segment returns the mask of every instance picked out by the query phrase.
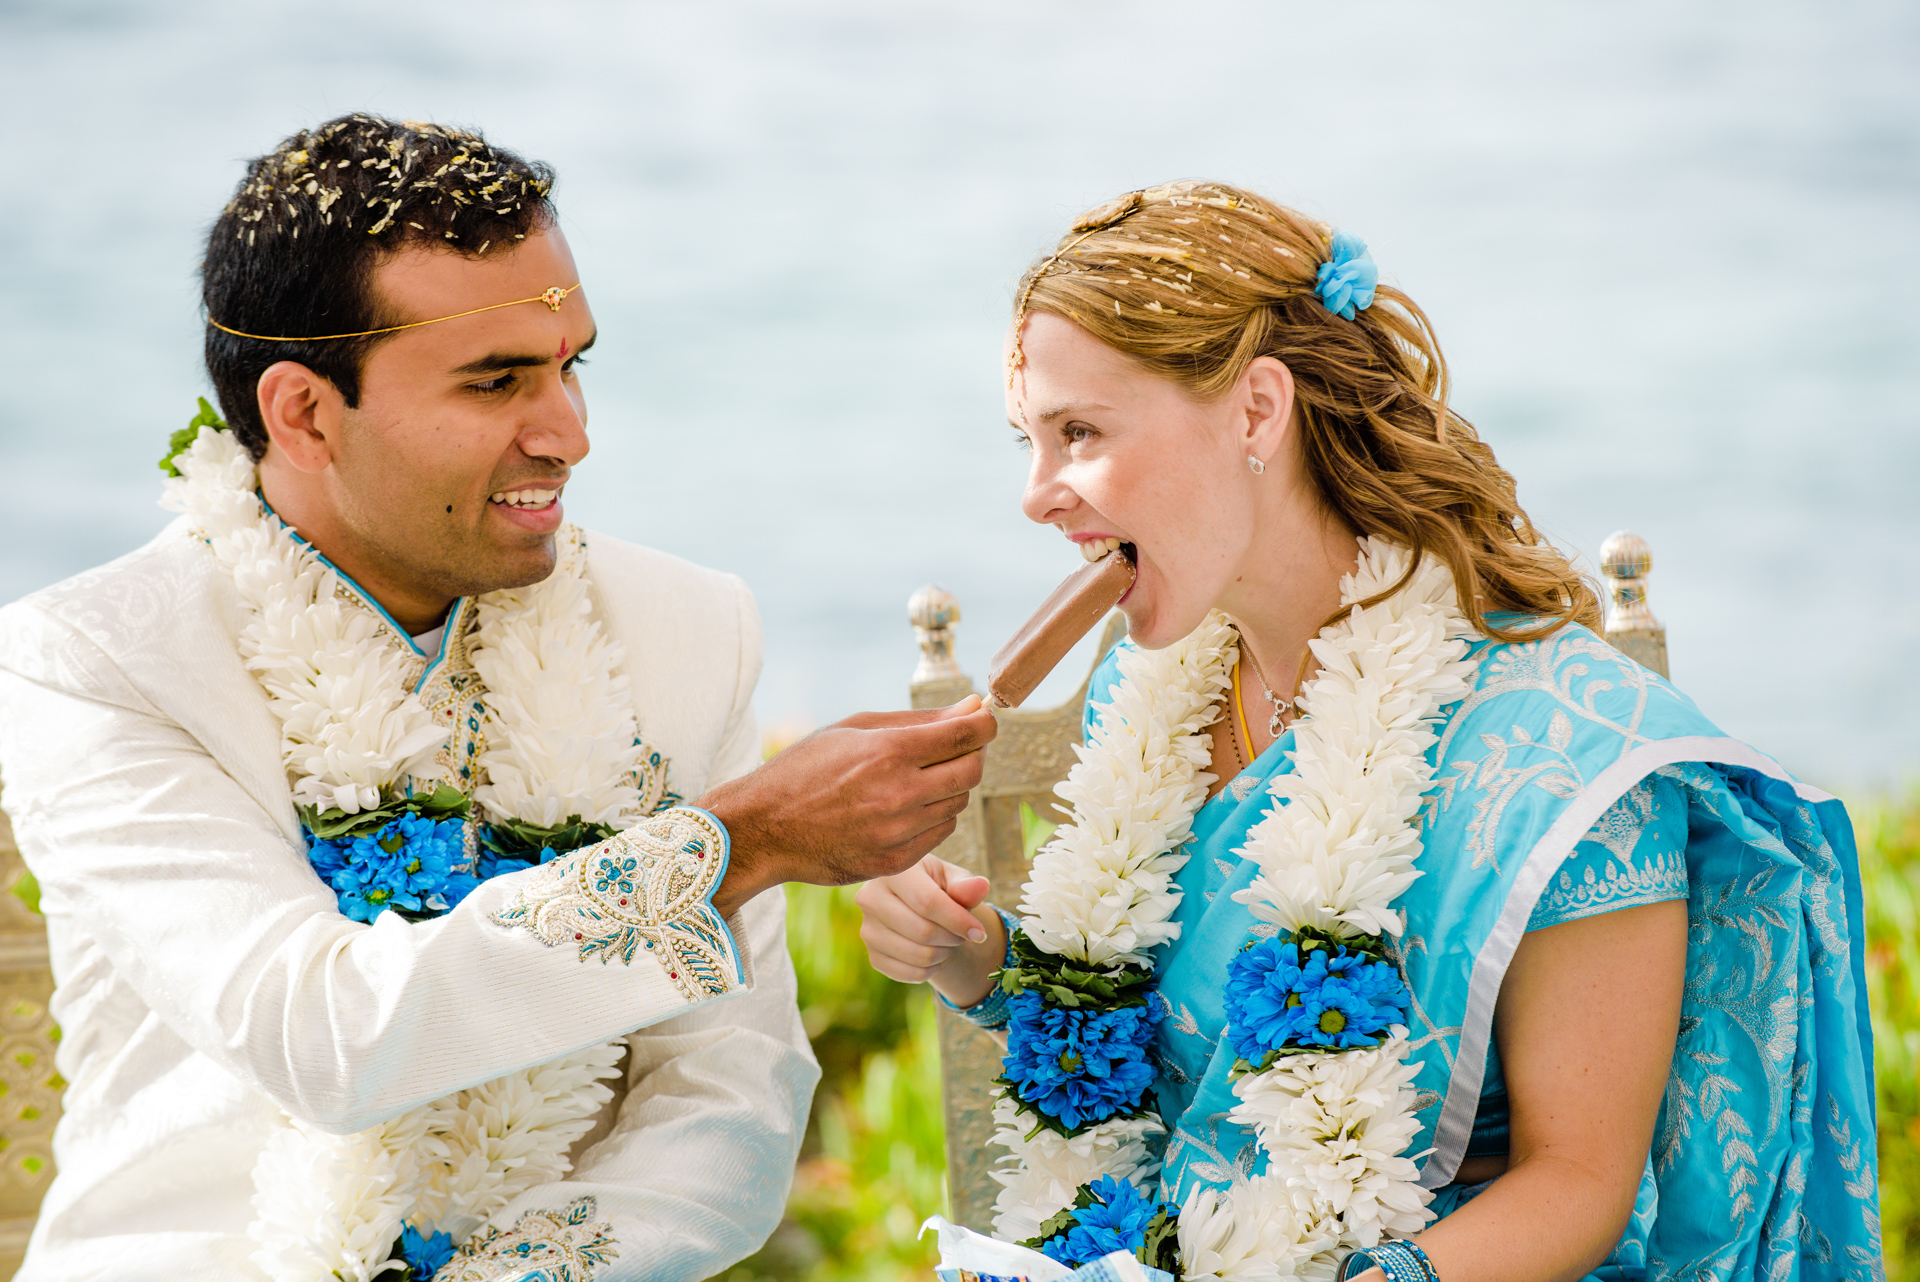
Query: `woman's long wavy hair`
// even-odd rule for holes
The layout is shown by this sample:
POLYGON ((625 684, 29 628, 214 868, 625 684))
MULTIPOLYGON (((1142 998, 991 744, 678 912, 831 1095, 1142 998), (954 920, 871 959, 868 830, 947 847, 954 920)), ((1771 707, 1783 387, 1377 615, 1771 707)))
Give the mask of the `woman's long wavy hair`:
POLYGON ((1135 192, 1092 210, 1020 282, 1021 311, 1056 314, 1203 401, 1230 392, 1254 360, 1269 355, 1288 366, 1296 386, 1296 419, 1308 473, 1326 505, 1353 531, 1389 539, 1445 562, 1453 573, 1463 610, 1485 634, 1508 641, 1540 638, 1573 621, 1599 629, 1599 597, 1566 556, 1541 537, 1518 502, 1514 481, 1468 422, 1449 409, 1447 368, 1427 317, 1406 294, 1380 285, 1372 305, 1346 320, 1326 309, 1315 290, 1319 267, 1330 255, 1331 228, 1252 193, 1223 184, 1186 181, 1135 192), (1486 619, 1489 612, 1515 612, 1526 620, 1497 626, 1486 619))

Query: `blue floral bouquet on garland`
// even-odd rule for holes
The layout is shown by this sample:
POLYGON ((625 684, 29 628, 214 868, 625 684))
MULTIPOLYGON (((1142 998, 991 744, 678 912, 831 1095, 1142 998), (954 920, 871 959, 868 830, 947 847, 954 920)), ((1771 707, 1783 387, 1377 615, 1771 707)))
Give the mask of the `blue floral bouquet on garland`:
POLYGON ((1342 939, 1305 927, 1247 944, 1230 964, 1223 1001, 1228 1027, 1225 1033, 1238 1057, 1233 1076, 1264 1071, 1283 1055, 1376 1046, 1388 1037, 1393 1026, 1406 1022, 1412 998, 1396 966, 1386 958, 1379 938, 1342 939))
POLYGON ((1178 1212, 1173 1206, 1143 1196, 1130 1181, 1108 1174, 1081 1188, 1074 1203, 1045 1222, 1036 1237, 1020 1243, 1074 1269, 1098 1261, 1116 1251, 1125 1251, 1147 1266, 1180 1276, 1177 1230, 1178 1212))
POLYGON ((336 809, 302 808, 301 815, 311 866, 337 897, 340 913, 354 920, 371 923, 383 912, 394 911, 407 921, 425 921, 449 912, 486 879, 529 868, 614 835, 614 828, 572 815, 560 824, 544 827, 512 820, 477 827, 475 856, 467 852, 467 833, 471 820, 471 800, 450 785, 440 784, 430 793, 397 798, 378 807, 352 814, 336 809))
MULTIPOLYGON (((1137 964, 1100 969, 1041 950, 1017 927, 1009 940, 1014 963, 997 974, 999 990, 1007 996, 1008 1042, 999 1084, 1031 1108, 1041 1125, 1070 1138, 1112 1118, 1140 1117, 1156 1108, 1150 1087, 1158 1071, 1151 1051, 1162 1013, 1152 1001, 1154 972, 1137 964)), ((1020 1243, 1072 1268, 1089 1265, 1117 1251, 1125 1251, 1146 1266, 1179 1275, 1176 1208, 1144 1197, 1129 1181, 1107 1175, 1080 1190, 1074 1203, 1045 1222, 1036 1236, 1020 1243)))
POLYGON ((428 1282, 438 1271, 452 1260, 456 1250, 450 1234, 443 1230, 425 1236, 415 1226, 407 1225, 396 1245, 392 1257, 405 1267, 398 1282, 428 1282))
POLYGON ((1008 1049, 998 1083, 1034 1109, 1042 1124, 1069 1138, 1111 1118, 1142 1116, 1155 1106, 1149 1089, 1157 1071, 1150 1054, 1161 1013, 1152 1003, 1153 972, 1142 965, 1099 970, 1040 949, 1017 927, 1009 940, 1015 963, 997 973, 997 982, 1008 999, 1008 1049))
POLYGON ((302 808, 301 816, 307 839, 309 860, 317 874, 337 895, 340 912, 351 919, 369 923, 390 909, 410 921, 426 920, 451 910, 479 884, 466 851, 466 829, 471 807, 468 797, 444 783, 427 795, 398 798, 372 809, 349 814, 337 809, 302 808))

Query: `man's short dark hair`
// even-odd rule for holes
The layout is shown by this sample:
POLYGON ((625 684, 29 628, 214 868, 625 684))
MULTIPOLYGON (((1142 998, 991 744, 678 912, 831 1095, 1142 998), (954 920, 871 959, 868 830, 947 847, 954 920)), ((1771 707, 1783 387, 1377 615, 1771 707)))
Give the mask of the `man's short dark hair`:
MULTIPOLYGON (((250 165, 233 198, 211 229, 202 271, 206 316, 230 328, 265 336, 312 336, 360 332, 409 319, 390 315, 371 286, 380 259, 408 247, 440 246, 474 258, 503 250, 554 223, 550 168, 488 144, 478 132, 354 113, 295 134, 250 165)), ((257 380, 271 364, 295 360, 332 382, 350 407, 358 403, 364 359, 383 336, 315 342, 269 342, 232 335, 208 324, 204 358, 222 408, 237 437, 258 460, 268 446, 256 399, 257 380)))

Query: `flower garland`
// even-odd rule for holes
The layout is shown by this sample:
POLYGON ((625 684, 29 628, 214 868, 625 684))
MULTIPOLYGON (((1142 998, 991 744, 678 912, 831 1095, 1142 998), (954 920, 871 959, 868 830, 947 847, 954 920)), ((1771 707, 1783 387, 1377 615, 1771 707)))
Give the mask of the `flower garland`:
POLYGON ((239 636, 239 653, 269 695, 271 709, 282 727, 282 753, 297 806, 352 815, 379 807, 383 791, 418 763, 421 767, 445 736, 421 701, 407 690, 408 660, 386 637, 378 618, 342 599, 334 590, 336 577, 315 552, 278 521, 264 517, 253 459, 202 399, 201 414, 162 465, 172 473, 160 504, 186 515, 233 580, 248 616, 239 636))
POLYGON ((1261 1282, 1288 1277, 1331 1278, 1340 1252, 1416 1231, 1432 1218, 1407 1149, 1418 1132, 1404 1020, 1411 1000, 1382 940, 1404 926, 1394 902, 1416 880, 1420 837, 1414 821, 1433 779, 1426 759, 1440 710, 1470 692, 1476 664, 1464 657, 1473 632, 1445 566, 1424 558, 1405 583, 1409 551, 1369 537, 1340 589, 1349 614, 1310 643, 1321 670, 1301 691, 1291 770, 1270 783, 1277 803, 1249 833, 1242 852, 1260 871, 1235 898, 1277 932, 1245 945, 1225 976, 1228 1044, 1237 1055, 1229 1120, 1253 1130, 1266 1169, 1223 1190, 1198 1186, 1178 1210, 1138 1196, 1158 1174, 1157 1141, 1166 1133, 1150 1092, 1156 1012, 1151 948, 1177 936, 1175 873, 1209 783, 1210 728, 1238 652, 1226 619, 1213 614, 1187 638, 1161 651, 1124 650, 1111 700, 1059 794, 1073 813, 1036 857, 1001 987, 1009 996, 1008 1052, 995 1103, 996 1140, 1011 1150, 997 1177, 996 1234, 1066 1260, 1082 1245, 1118 1240, 1145 1262, 1196 1279, 1261 1282))
POLYGON ((476 789, 473 800, 495 815, 510 817, 525 829, 564 830, 583 823, 609 834, 637 823, 665 800, 663 763, 639 741, 623 653, 593 617, 581 546, 568 539, 562 565, 539 585, 495 591, 479 598, 477 641, 472 662, 488 693, 484 729, 489 746, 480 759, 487 780, 476 789), (655 783, 651 792, 641 790, 643 776, 655 783))
POLYGON ((424 1282, 492 1215, 528 1189, 563 1178, 570 1168, 568 1152, 613 1093, 602 1081, 618 1075, 622 1044, 598 1046, 434 1101, 366 1131, 339 1136, 293 1118, 272 1137, 256 1165, 251 1236, 261 1245, 250 1258, 278 1282, 365 1282, 399 1263, 424 1282))
MULTIPOLYGON (((604 838, 677 799, 666 789, 664 760, 639 740, 622 651, 593 618, 582 541, 568 530, 555 571, 539 585, 487 594, 478 601, 471 663, 487 692, 478 761, 482 782, 470 800, 435 767, 449 737, 417 694, 408 690, 409 657, 376 617, 341 591, 337 573, 262 506, 254 461, 203 399, 199 416, 173 439, 163 506, 183 513, 231 576, 247 614, 237 644, 244 663, 260 680, 282 729, 282 752, 316 872, 336 893, 342 913, 365 922, 388 910, 419 921, 448 911, 485 878, 533 866, 604 838), (471 822, 476 803, 492 822, 471 822)), ((255 1168, 254 1261, 279 1281, 365 1280, 395 1269, 429 1279, 486 1220, 526 1189, 565 1177, 572 1145, 591 1128, 626 1048, 615 1041, 454 1093, 356 1135, 333 1135, 292 1118, 270 1141, 255 1168)))

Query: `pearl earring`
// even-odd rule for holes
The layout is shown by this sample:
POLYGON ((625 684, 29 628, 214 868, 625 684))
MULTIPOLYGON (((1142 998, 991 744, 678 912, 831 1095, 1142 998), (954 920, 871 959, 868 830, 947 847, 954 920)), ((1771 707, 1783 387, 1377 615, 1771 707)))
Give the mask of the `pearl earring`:
POLYGON ((1264 462, 1255 456, 1249 455, 1247 461, 1249 467, 1253 474, 1258 475, 1263 474, 1266 466, 1264 462))

